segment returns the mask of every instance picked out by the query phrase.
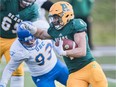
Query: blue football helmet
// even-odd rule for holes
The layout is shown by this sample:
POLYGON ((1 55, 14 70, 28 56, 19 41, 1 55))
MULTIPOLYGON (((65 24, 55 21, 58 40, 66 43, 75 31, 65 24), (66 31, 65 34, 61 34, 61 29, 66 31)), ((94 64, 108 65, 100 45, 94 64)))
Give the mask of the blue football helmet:
MULTIPOLYGON (((17 28, 17 32, 18 38, 21 43, 26 46, 33 46, 36 39, 30 32, 30 31, 25 28, 27 27, 25 27, 23 22, 19 24, 17 28)), ((32 23, 27 21, 27 23, 32 24, 32 23)))

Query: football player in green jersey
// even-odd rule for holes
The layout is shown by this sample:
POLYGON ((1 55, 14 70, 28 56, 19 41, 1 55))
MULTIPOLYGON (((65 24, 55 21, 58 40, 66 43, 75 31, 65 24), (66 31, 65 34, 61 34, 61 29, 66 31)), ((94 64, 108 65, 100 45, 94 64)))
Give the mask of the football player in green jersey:
POLYGON ((93 5, 94 7, 94 1, 96 0, 68 0, 71 5, 72 5, 74 12, 75 18, 81 18, 87 25, 87 31, 86 31, 88 36, 88 40, 90 48, 93 49, 94 47, 93 48, 92 37, 92 33, 91 35, 92 31, 92 16, 91 16, 93 5))
POLYGON ((62 56, 63 56, 65 62, 68 68, 70 73, 67 83, 67 87, 89 87, 90 84, 93 87, 108 87, 108 85, 106 77, 100 65, 96 62, 94 57, 92 56, 88 43, 88 38, 86 32, 84 32, 88 29, 85 27, 87 27, 86 23, 83 20, 79 19, 74 19, 74 15, 72 7, 69 3, 63 1, 59 1, 52 5, 49 12, 50 26, 47 32, 39 28, 37 28, 33 25, 31 25, 25 22, 24 24, 25 28, 26 29, 31 30, 29 31, 37 37, 43 39, 51 38, 55 41, 59 40, 59 46, 57 47, 55 47, 58 54, 62 56), (73 40, 74 41, 75 41, 78 46, 79 47, 69 50, 63 50, 62 44, 62 39, 64 39, 64 38, 73 40))
MULTIPOLYGON (((0 61, 2 57, 4 54, 7 63, 9 62, 10 58, 9 49, 11 45, 14 41, 17 35, 16 34, 16 28, 17 24, 21 22, 22 21, 33 21, 37 20, 38 16, 38 5, 34 3, 36 1, 34 0, 0 0, 0 61)), ((12 78, 11 77, 11 82, 10 87, 24 87, 24 73, 22 63, 19 68, 14 72, 12 78)))

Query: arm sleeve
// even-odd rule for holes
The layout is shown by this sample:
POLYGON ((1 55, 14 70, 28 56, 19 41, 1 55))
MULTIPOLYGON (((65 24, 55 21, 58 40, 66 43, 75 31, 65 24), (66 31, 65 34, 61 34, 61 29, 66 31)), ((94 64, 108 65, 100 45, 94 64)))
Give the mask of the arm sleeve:
MULTIPOLYGON (((31 6, 29 10, 31 11, 29 18, 31 18, 28 20, 32 21, 32 22, 37 20, 39 16, 39 9, 38 11, 39 7, 38 4, 34 3, 36 4, 32 5, 32 8, 31 6)), ((25 14, 25 13, 24 12, 24 14, 25 14)))
POLYGON ((18 12, 19 16, 19 18, 23 20, 24 21, 32 21, 32 22, 37 20, 39 16, 39 13, 38 8, 39 10, 38 4, 34 3, 34 4, 29 6, 21 11, 18 12))
POLYGON ((50 8, 53 4, 54 3, 48 0, 46 2, 45 1, 41 7, 42 8, 43 8, 47 11, 49 11, 50 8))
POLYGON ((81 19, 76 19, 76 21, 75 19, 73 23, 74 25, 74 32, 78 32, 76 33, 82 32, 87 30, 87 24, 81 19))
POLYGON ((18 61, 17 59, 17 61, 11 58, 9 62, 6 66, 3 72, 1 80, 1 83, 7 85, 8 82, 14 70, 15 71, 16 70, 18 66, 22 63, 23 60, 18 61))

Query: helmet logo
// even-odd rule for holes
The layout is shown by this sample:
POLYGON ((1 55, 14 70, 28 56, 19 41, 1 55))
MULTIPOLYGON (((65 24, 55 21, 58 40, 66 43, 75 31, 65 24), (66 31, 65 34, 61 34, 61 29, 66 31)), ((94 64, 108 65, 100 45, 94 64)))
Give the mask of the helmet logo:
POLYGON ((70 10, 67 6, 66 4, 61 4, 62 8, 63 11, 66 12, 70 10))
POLYGON ((33 39, 32 36, 28 36, 30 37, 26 37, 25 40, 26 41, 32 40, 33 39))

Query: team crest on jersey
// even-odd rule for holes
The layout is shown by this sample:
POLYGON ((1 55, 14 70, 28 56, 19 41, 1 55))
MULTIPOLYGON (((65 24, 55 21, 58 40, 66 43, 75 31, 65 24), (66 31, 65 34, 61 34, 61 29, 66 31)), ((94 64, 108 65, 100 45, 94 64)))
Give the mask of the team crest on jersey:
POLYGON ((59 35, 61 38, 62 34, 62 33, 60 33, 59 35))
POLYGON ((55 42, 59 41, 61 37, 62 40, 63 39, 68 39, 68 37, 66 36, 62 36, 62 34, 60 32, 59 37, 60 38, 55 38, 55 42), (60 35, 61 35, 61 36, 60 37, 60 35))
POLYGON ((26 36, 25 41, 33 40, 32 39, 34 38, 31 36, 27 37, 26 36))
POLYGON ((10 55, 13 56, 15 53, 16 52, 10 51, 10 55))
POLYGON ((22 22, 22 20, 18 18, 21 16, 18 15, 20 14, 14 15, 11 13, 9 13, 8 16, 9 18, 17 22, 17 23, 22 22))

